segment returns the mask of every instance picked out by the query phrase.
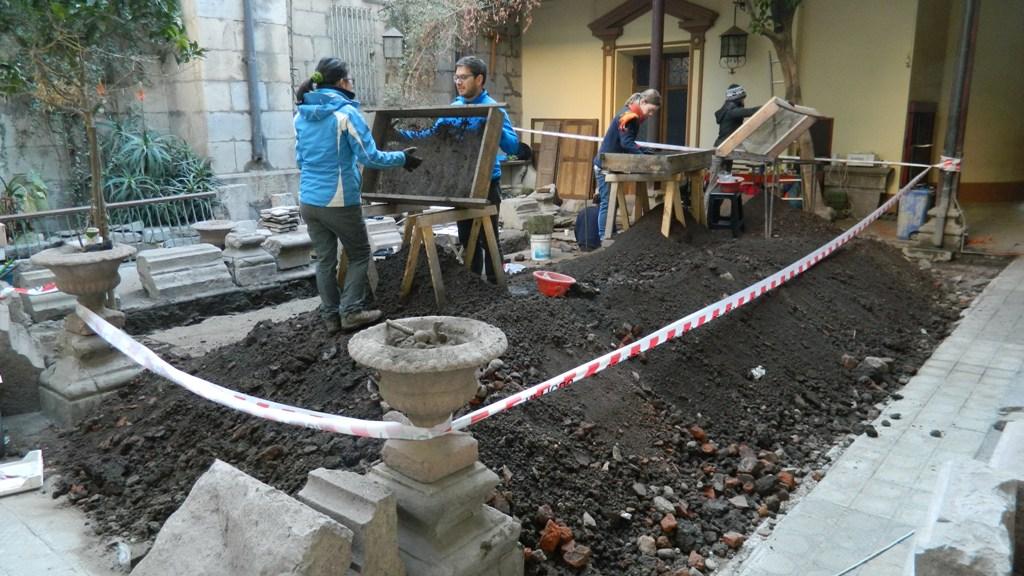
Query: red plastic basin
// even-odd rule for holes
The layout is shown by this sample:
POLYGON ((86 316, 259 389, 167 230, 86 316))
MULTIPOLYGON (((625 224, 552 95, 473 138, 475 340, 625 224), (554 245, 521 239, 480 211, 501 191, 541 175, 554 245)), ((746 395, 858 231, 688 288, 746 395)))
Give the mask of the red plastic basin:
POLYGON ((570 276, 550 271, 539 271, 532 272, 540 293, 550 297, 556 297, 563 296, 576 281, 575 279, 570 276))

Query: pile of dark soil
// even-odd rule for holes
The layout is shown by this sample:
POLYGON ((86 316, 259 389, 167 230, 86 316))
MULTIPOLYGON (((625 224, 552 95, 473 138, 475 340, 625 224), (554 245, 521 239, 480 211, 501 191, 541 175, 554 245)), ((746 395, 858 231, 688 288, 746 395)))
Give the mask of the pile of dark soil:
MULTIPOLYGON (((706 573, 738 543, 731 531, 747 535, 761 517, 775 514, 797 484, 820 471, 825 452, 843 435, 863 430, 863 420, 878 414, 874 404, 895 393, 948 331, 960 307, 945 297, 941 284, 885 244, 857 240, 777 291, 636 359, 474 426, 483 462, 504 477, 491 503, 523 521, 522 544, 535 550, 549 518, 571 527, 576 544, 590 547, 588 574, 650 574, 704 564, 706 573), (859 373, 853 366, 866 356, 891 357, 889 372, 859 373), (754 380, 750 369, 761 366, 766 374, 754 380)), ((837 231, 814 217, 777 207, 772 240, 763 239, 757 200, 748 205, 747 234, 734 240, 727 231, 709 232, 692 223, 666 239, 659 234, 660 212, 620 235, 611 247, 554 268, 600 288, 593 298, 549 299, 536 294, 529 275, 513 277, 508 295, 474 278, 450 260, 443 263, 450 304, 443 312, 481 319, 504 329, 510 344, 501 367, 483 377, 488 403, 595 357, 780 269, 833 237, 837 231)), ((90 513, 98 532, 152 538, 198 478, 217 457, 286 492, 297 492, 309 471, 321 466, 363 471, 379 457, 380 441, 327 434, 258 420, 214 405, 152 375, 144 375, 74 430, 64 433, 48 451, 63 476, 62 492, 90 513)), ((347 336, 327 337, 313 313, 278 324, 261 323, 237 343, 197 359, 169 358, 180 368, 220 384, 285 403, 362 418, 380 419, 381 403, 366 384, 373 375, 347 357, 347 336)), ((425 264, 409 304, 400 307, 396 299, 404 258, 401 253, 381 266, 380 306, 392 317, 436 314, 425 264)), ((528 574, 575 574, 557 551, 529 555, 528 574)))

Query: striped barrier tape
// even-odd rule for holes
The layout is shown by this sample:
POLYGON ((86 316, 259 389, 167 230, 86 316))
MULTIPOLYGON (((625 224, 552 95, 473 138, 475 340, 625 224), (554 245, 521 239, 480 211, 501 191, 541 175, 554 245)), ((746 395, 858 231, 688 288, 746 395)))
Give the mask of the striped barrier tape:
MULTIPOLYGON (((850 163, 886 166, 894 166, 924 168, 943 167, 943 162, 934 165, 915 163, 874 160, 854 160, 839 158, 816 158, 812 159, 817 162, 843 164, 850 163)), ((513 127, 517 133, 533 134, 601 143, 604 138, 596 136, 587 136, 574 134, 521 128, 513 127)), ((684 152, 703 152, 713 149, 691 147, 676 145, 638 141, 637 145, 642 148, 646 148, 684 152)), ((782 155, 777 158, 783 161, 802 161, 801 157, 795 156, 782 155)), ((960 159, 955 159, 958 167, 960 159)), ((943 161, 948 158, 942 157, 943 161)))
POLYGON ((458 418, 452 424, 453 430, 460 430, 523 403, 540 397, 570 385, 681 336, 686 333, 752 302, 757 298, 802 274, 854 238, 893 206, 905 192, 918 183, 928 171, 923 171, 876 210, 836 238, 780 271, 760 281, 653 332, 628 345, 621 347, 598 358, 503 399, 458 418))
POLYGON ((12 294, 18 294, 37 295, 46 294, 59 291, 56 284, 51 282, 38 287, 30 288, 20 288, 7 286, 0 289, 0 301, 12 294))
POLYGON ((136 363, 204 398, 227 407, 268 420, 330 432, 374 438, 419 440, 433 438, 455 430, 461 430, 490 417, 573 384, 669 341, 752 302, 769 291, 775 289, 805 272, 857 236, 889 209, 911 188, 927 174, 927 169, 919 174, 885 203, 855 225, 824 245, 776 273, 756 283, 653 332, 632 343, 491 404, 480 408, 450 422, 429 429, 406 425, 397 422, 364 420, 299 408, 240 393, 191 375, 172 366, 147 348, 82 305, 77 305, 76 312, 93 331, 136 363))

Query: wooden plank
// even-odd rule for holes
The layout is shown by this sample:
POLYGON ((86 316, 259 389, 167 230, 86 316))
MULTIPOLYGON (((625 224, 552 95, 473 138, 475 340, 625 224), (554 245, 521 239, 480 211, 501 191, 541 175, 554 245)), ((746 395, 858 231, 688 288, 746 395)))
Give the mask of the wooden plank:
MULTIPOLYGON (((564 139, 559 145, 556 178, 556 186, 560 197, 564 199, 589 199, 593 194, 593 161, 597 148, 597 143, 588 141, 572 139, 564 139)), ((598 120, 563 120, 561 124, 561 132, 568 134, 587 136, 596 136, 598 127, 598 120)))
POLYGON ((481 222, 481 218, 475 218, 473 221, 469 237, 465 247, 464 264, 467 270, 471 270, 471 265, 476 254, 477 246, 477 241, 479 237, 481 222))
POLYGON ((420 118, 443 117, 480 117, 487 116, 490 109, 507 107, 506 103, 501 102, 493 104, 481 104, 450 106, 438 106, 395 108, 373 108, 365 110, 366 113, 385 114, 389 119, 400 118, 420 118))
POLYGON ((362 195, 364 200, 396 204, 400 203, 407 204, 428 205, 470 207, 478 207, 488 204, 487 198, 459 198, 427 196, 416 196, 396 194, 384 194, 372 193, 362 195))
POLYGON ((713 150, 675 154, 642 154, 606 153, 602 154, 602 169, 611 172, 634 173, 676 173, 705 168, 710 166, 713 150))
MULTIPOLYGON (((554 136, 542 136, 539 153, 535 188, 540 189, 555 183, 556 179, 558 156, 558 150, 561 139, 554 136)), ((543 123, 543 131, 556 132, 560 131, 560 121, 555 120, 543 123)))
MULTIPOLYGON (((375 143, 384 143, 386 140, 387 133, 390 128, 390 118, 383 114, 375 115, 371 134, 375 143)), ((377 189, 380 172, 378 169, 370 169, 364 168, 362 171, 361 193, 365 195, 367 192, 371 192, 377 189)))
POLYGON ((417 216, 417 222, 423 224, 433 226, 438 224, 442 224, 497 214, 497 206, 490 204, 482 208, 466 209, 450 209, 427 213, 417 216))
POLYGON ((422 233, 419 227, 414 223, 410 223, 406 225, 411 227, 412 233, 409 245, 409 252, 404 270, 400 293, 400 302, 405 302, 408 298, 410 294, 418 262, 419 250, 422 243, 422 233))
POLYGON ((501 133, 502 133, 504 117, 499 108, 491 108, 488 114, 486 123, 477 160, 475 174, 471 189, 470 198, 487 199, 495 160, 499 149, 501 133))
POLYGON ((377 204, 362 205, 363 217, 385 216, 396 215, 408 212, 415 211, 419 211, 423 209, 422 205, 387 203, 381 203, 377 204))
POLYGON ((436 305, 441 308, 445 305, 446 299, 445 289, 435 242, 432 229, 420 222, 417 226, 421 235, 427 258, 432 283, 434 291, 436 305))
POLYGON ((658 174, 653 173, 649 174, 604 173, 606 182, 663 182, 671 180, 680 180, 681 174, 670 174, 666 173, 658 174))
POLYGON ((491 219, 488 217, 484 218, 478 218, 476 222, 481 222, 485 235, 488 253, 491 259, 495 274, 496 285, 503 290, 507 290, 506 278, 504 272, 503 263, 500 256, 496 232, 493 228, 491 219))
POLYGON ((690 205, 691 213, 696 221, 700 224, 706 226, 706 211, 704 207, 704 170, 699 170, 686 173, 690 186, 690 193, 691 201, 690 205))

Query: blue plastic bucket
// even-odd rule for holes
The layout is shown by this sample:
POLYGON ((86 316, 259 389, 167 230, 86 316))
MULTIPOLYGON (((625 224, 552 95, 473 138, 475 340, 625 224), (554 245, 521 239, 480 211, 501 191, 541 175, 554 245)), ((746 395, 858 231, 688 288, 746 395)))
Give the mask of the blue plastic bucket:
POLYGON ((931 186, 920 186, 909 190, 900 198, 897 220, 897 238, 907 240, 924 224, 927 212, 931 206, 931 201, 933 193, 931 186))

